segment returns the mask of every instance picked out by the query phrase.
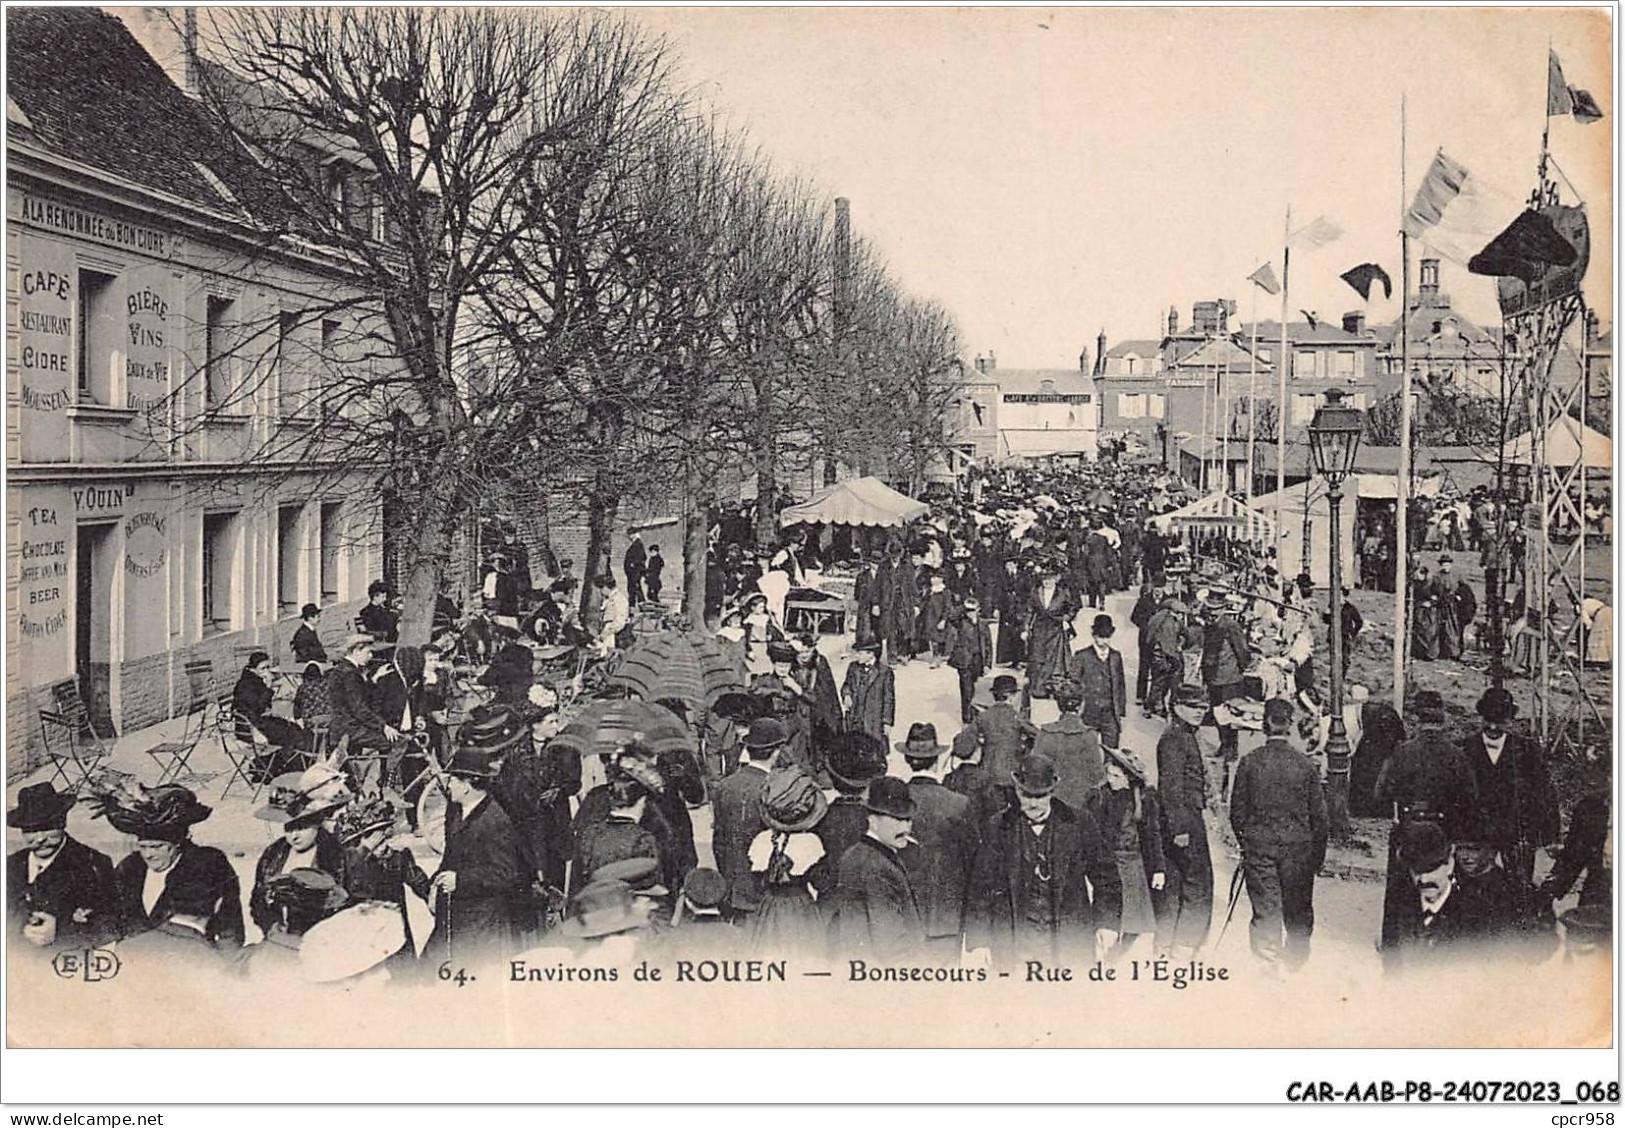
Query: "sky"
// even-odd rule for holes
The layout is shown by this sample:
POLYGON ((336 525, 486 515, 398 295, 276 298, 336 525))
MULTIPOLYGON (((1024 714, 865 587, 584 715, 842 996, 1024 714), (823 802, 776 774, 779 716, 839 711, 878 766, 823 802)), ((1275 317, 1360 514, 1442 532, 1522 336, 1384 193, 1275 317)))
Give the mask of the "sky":
MULTIPOLYGON (((1359 262, 1376 261, 1393 277, 1395 295, 1363 306, 1371 323, 1391 321, 1400 311, 1399 217, 1439 146, 1476 175, 1520 197, 1533 185, 1545 109, 1547 44, 1559 54, 1568 83, 1590 90, 1609 117, 1591 126, 1553 118, 1551 152, 1590 210, 1593 254, 1585 292, 1609 324, 1612 299, 1613 28, 1607 10, 859 8, 639 9, 635 18, 672 41, 686 81, 784 168, 852 201, 853 228, 878 246, 905 289, 940 302, 958 319, 967 356, 993 350, 1001 367, 1070 367, 1103 329, 1111 342, 1160 335, 1170 304, 1188 324, 1192 302, 1220 297, 1237 299, 1241 319, 1280 317, 1281 304, 1244 281, 1265 260, 1279 269, 1287 208, 1295 226, 1323 213, 1345 229, 1341 239, 1317 251, 1294 250, 1290 304, 1333 320, 1363 303, 1337 276, 1359 262), (1406 101, 1406 192, 1401 194, 1401 94, 1406 101)), ((1457 310, 1483 325, 1498 321, 1493 283, 1445 261, 1441 282, 1457 310)))

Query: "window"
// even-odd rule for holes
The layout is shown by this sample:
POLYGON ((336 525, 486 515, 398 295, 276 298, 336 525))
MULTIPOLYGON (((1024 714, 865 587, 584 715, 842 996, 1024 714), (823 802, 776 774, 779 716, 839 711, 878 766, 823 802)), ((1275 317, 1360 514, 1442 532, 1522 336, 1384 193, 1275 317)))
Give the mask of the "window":
POLYGON ((210 295, 207 301, 205 336, 205 364, 204 399, 205 407, 217 410, 227 407, 232 390, 230 375, 231 325, 234 317, 235 303, 232 299, 210 295))
POLYGON ((322 503, 320 511, 319 541, 321 604, 326 605, 337 602, 339 598, 339 544, 341 533, 340 515, 341 507, 339 503, 322 503))
POLYGON ((297 313, 290 311, 281 311, 278 316, 276 355, 278 377, 279 415, 300 415, 304 388, 300 367, 296 353, 296 336, 299 318, 297 313))
POLYGON ((1312 420, 1320 399, 1319 395, 1311 394, 1295 394, 1292 398, 1292 412, 1291 423, 1296 424, 1306 424, 1312 420))
POLYGON ((201 580, 202 633, 205 637, 231 630, 233 623, 233 585, 236 513, 208 513, 204 515, 201 580))
POLYGON ((1150 418, 1161 419, 1165 417, 1166 411, 1164 394, 1158 393, 1147 393, 1146 415, 1150 418))
POLYGON ((1351 350, 1341 350, 1335 354, 1335 360, 1334 375, 1340 379, 1351 380, 1355 379, 1355 353, 1351 350))
POLYGON ((1146 396, 1142 394, 1118 393, 1118 414, 1120 418, 1129 419, 1136 419, 1145 417, 1146 403, 1146 396))
POLYGON ((320 359, 324 370, 316 372, 315 379, 318 383, 320 400, 324 413, 328 408, 327 390, 334 383, 326 369, 336 366, 338 353, 339 338, 342 327, 341 321, 334 319, 322 319, 320 326, 320 359))
POLYGON ((114 283, 116 276, 82 268, 78 273, 77 323, 77 386, 80 402, 112 404, 112 359, 119 335, 118 313, 114 283))
POLYGON ((1126 374, 1132 376, 1136 374, 1135 372, 1137 357, 1131 354, 1125 358, 1125 362, 1126 366, 1125 370, 1126 374))
POLYGON ((1312 350, 1301 349, 1296 352, 1293 374, 1298 378, 1311 379, 1316 376, 1316 353, 1312 350))
POLYGON ((280 506, 278 514, 277 576, 278 617, 288 617, 297 613, 300 602, 299 579, 299 565, 301 553, 300 529, 303 506, 280 506))

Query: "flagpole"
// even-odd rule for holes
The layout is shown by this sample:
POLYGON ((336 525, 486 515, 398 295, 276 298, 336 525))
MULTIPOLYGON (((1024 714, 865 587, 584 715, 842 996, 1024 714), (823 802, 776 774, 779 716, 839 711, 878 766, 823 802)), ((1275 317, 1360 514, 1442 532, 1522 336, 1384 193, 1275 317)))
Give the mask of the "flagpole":
POLYGON ((1197 375, 1203 380, 1202 393, 1202 414, 1201 433, 1199 439, 1199 461, 1198 486, 1205 498, 1207 486, 1206 446, 1208 431, 1209 403, 1209 392, 1205 370, 1197 367, 1197 375))
POLYGON ((1245 494, 1249 507, 1254 496, 1255 454, 1255 435, 1257 359, 1257 287, 1255 283, 1251 288, 1251 344, 1249 368, 1249 377, 1247 467, 1245 494))
MULTIPOLYGON (((1217 382, 1215 395, 1218 399, 1222 387, 1222 400, 1223 406, 1220 426, 1221 466, 1221 490, 1228 495, 1231 488, 1228 458, 1229 432, 1231 428, 1231 417, 1230 398, 1227 379, 1228 373, 1228 347, 1221 347, 1222 362, 1216 358, 1216 372, 1217 382)), ((1226 321, 1226 331, 1221 346, 1227 346, 1230 339, 1226 321)))
POLYGON ((1277 445, 1277 466, 1275 504, 1276 534, 1276 565, 1283 580, 1287 579, 1284 551, 1285 522, 1282 507, 1284 503, 1287 408, 1287 370, 1289 362, 1288 341, 1288 312, 1289 304, 1291 209, 1287 206, 1283 240, 1282 300, 1280 354, 1278 358, 1277 445))
POLYGON ((1408 650, 1408 605, 1409 569, 1408 523, 1409 465, 1411 456, 1412 392, 1408 324, 1411 271, 1410 247, 1405 210, 1408 206, 1406 174, 1406 95, 1402 92, 1401 117, 1401 157, 1400 161, 1402 221, 1401 228, 1402 271, 1401 336, 1402 391, 1399 465, 1396 474, 1396 538, 1392 706, 1398 714, 1404 716, 1406 661, 1408 650))

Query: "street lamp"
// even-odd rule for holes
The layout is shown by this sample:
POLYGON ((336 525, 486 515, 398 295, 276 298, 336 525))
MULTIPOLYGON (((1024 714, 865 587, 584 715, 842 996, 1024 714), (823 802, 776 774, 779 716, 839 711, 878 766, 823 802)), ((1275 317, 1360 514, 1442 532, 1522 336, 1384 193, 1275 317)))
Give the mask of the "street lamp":
POLYGON ((1363 412, 1343 402, 1344 391, 1333 387, 1325 392, 1326 402, 1316 410, 1308 429, 1315 470, 1326 481, 1330 523, 1330 682, 1331 718, 1326 746, 1330 827, 1333 837, 1346 838, 1349 833, 1349 780, 1351 752, 1344 720, 1342 644, 1341 486, 1352 471, 1363 429, 1363 412))

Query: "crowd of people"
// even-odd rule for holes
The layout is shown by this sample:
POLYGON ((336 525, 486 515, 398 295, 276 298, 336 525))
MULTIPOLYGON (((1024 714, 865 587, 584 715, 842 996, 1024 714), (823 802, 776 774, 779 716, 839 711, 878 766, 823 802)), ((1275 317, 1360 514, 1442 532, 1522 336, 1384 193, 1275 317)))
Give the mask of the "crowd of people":
MULTIPOLYGON (((713 537, 708 629, 736 661, 743 691, 725 694, 699 716, 677 701, 654 702, 688 738, 665 743, 636 731, 592 758, 554 739, 576 702, 538 673, 538 660, 568 650, 604 654, 628 643, 631 607, 661 599, 661 553, 634 536, 623 560, 624 595, 611 574, 593 576, 598 611, 579 615, 569 561, 532 565, 510 532, 488 562, 477 608, 443 603, 428 647, 399 645, 387 586, 380 584, 330 667, 310 608, 291 645, 307 668, 292 722, 269 712, 269 655, 251 655, 235 695, 238 720, 266 737, 267 803, 255 813, 281 829, 257 861, 246 900, 226 855, 190 837, 212 811, 183 785, 148 787, 113 773, 77 793, 25 787, 8 817, 26 843, 11 859, 9 920, 40 948, 111 941, 263 981, 431 982, 485 966, 614 965, 636 952, 861 961, 865 967, 973 974, 1021 960, 1073 963, 1140 952, 1188 960, 1213 943, 1219 818, 1240 850, 1237 884, 1251 902, 1250 949, 1272 975, 1302 967, 1310 956, 1316 882, 1330 843, 1326 747, 1333 709, 1342 711, 1353 747, 1349 807, 1391 825, 1380 947, 1395 971, 1473 948, 1531 962, 1597 948, 1611 927, 1610 812, 1602 774, 1563 827, 1547 765, 1504 688, 1482 693, 1477 733, 1450 732, 1438 693, 1416 692, 1404 718, 1357 686, 1332 703, 1314 627, 1325 615, 1308 576, 1282 576, 1270 549, 1227 534, 1188 540, 1156 520, 1183 500, 1175 482, 1109 461, 1071 470, 1008 472, 936 501, 928 519, 841 554, 801 529, 766 551, 713 537), (785 629, 785 601, 814 572, 846 569, 852 585, 851 661, 838 681, 816 634, 785 629), (960 730, 943 734, 896 691, 899 667, 956 681, 960 730), (119 864, 65 834, 67 813, 79 800, 136 844, 119 864), (348 754, 311 761, 309 717, 348 754), (442 830, 419 823, 427 788, 444 797, 442 830), (1161 728, 1154 741, 1127 738, 1131 714, 1161 728), (1562 843, 1555 868, 1537 881, 1536 853, 1562 843), (1556 922, 1553 905, 1580 885, 1580 904, 1556 922), (414 901, 433 921, 426 936, 413 936, 414 901)), ((1471 618, 1472 593, 1444 565, 1418 586, 1418 616, 1445 657, 1471 618)), ((1348 655, 1363 623, 1344 591, 1339 618, 1348 655)))

